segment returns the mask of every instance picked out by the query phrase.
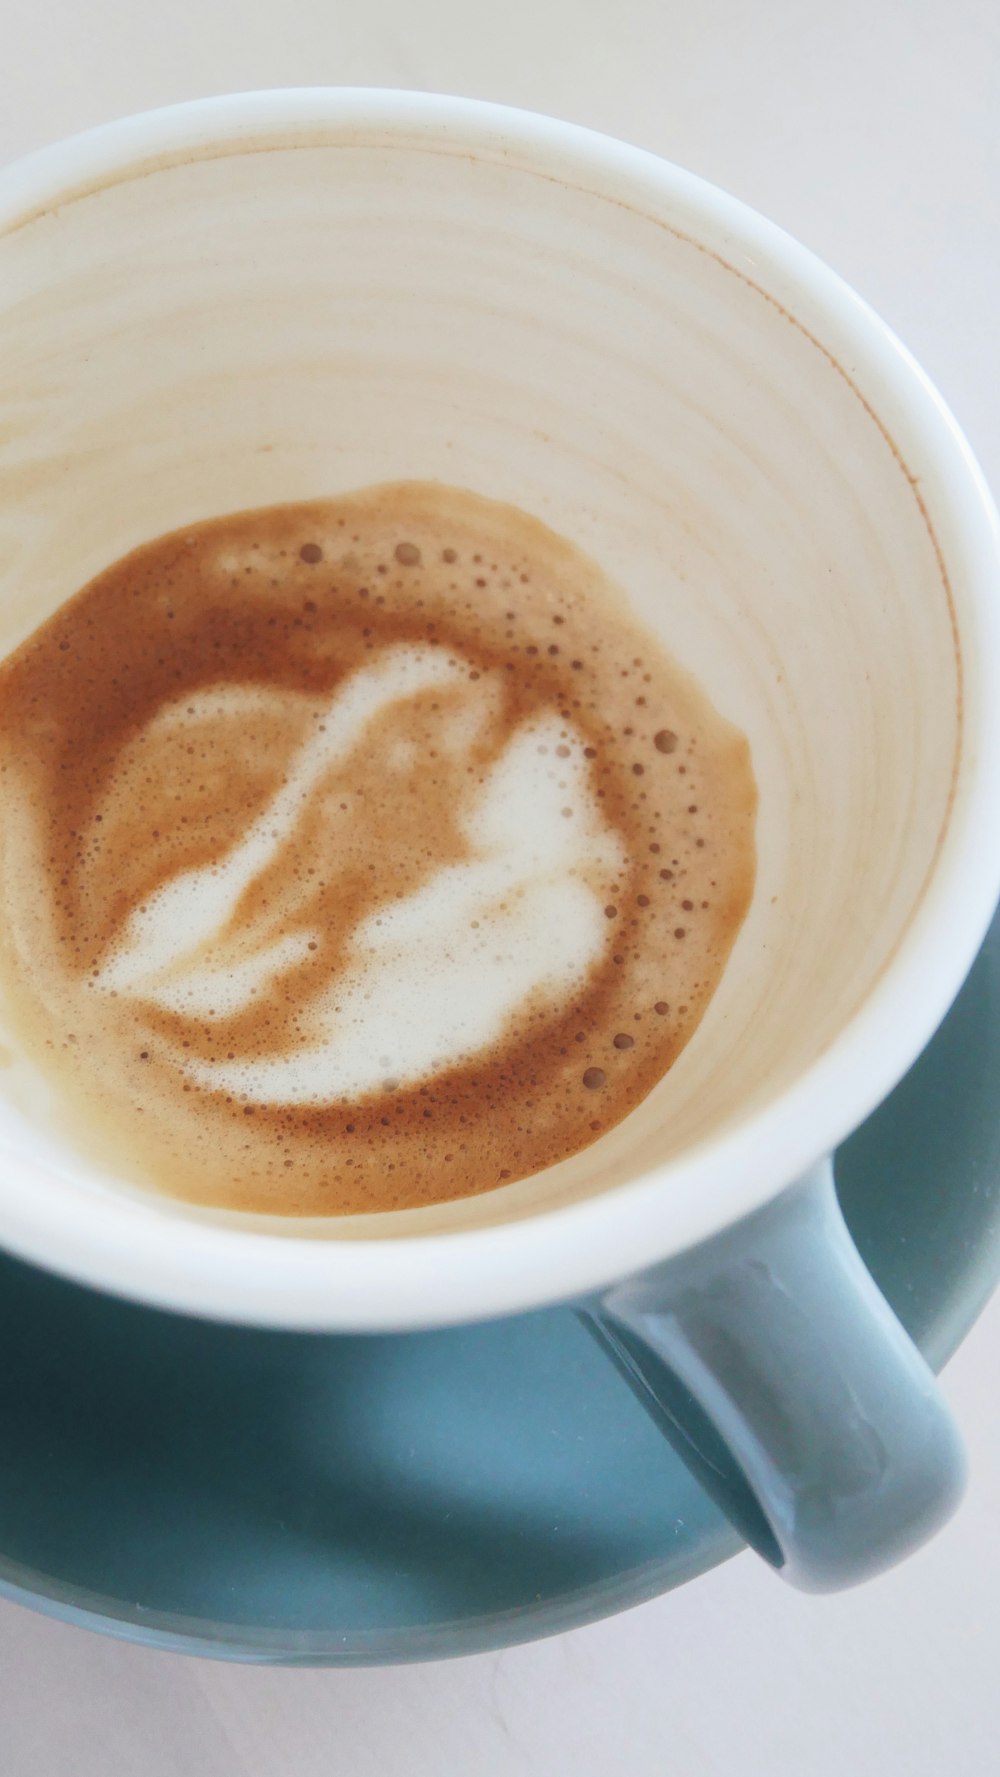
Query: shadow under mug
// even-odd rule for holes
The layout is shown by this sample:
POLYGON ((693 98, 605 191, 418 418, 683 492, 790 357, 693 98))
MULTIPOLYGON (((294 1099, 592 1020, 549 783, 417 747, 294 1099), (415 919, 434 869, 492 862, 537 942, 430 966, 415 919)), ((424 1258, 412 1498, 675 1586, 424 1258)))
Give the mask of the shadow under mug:
POLYGON ((954 1506, 964 1473, 960 1443, 931 1375, 863 1268, 839 1215, 826 1158, 902 1076, 948 1008, 979 946, 1000 888, 1000 827, 992 804, 1000 751, 997 517, 966 445, 927 380, 873 314, 812 256, 736 201, 643 152, 543 118, 426 94, 315 89, 214 99, 134 118, 34 155, 0 175, 0 644, 7 652, 100 568, 153 535, 226 512, 405 478, 459 483, 530 510, 602 563, 634 610, 749 738, 761 798, 755 899, 717 992, 692 1042, 640 1108, 583 1153, 526 1181, 430 1210, 304 1225, 210 1214, 141 1194, 66 1138, 17 1042, 0 1079, 0 1242, 22 1256, 96 1286, 185 1312, 274 1326, 371 1331, 442 1325, 571 1300, 746 1538, 797 1586, 824 1590, 866 1577, 923 1539, 954 1506))

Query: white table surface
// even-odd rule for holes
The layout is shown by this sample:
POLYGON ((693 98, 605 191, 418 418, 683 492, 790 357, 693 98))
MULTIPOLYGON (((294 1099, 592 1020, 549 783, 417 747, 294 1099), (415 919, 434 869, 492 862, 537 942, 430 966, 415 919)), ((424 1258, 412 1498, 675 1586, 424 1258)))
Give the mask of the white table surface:
MULTIPOLYGON (((118 114, 220 90, 322 82, 406 86, 466 93, 547 111, 635 140, 724 185, 787 227, 841 271, 896 327, 954 406, 995 488, 1000 486, 1000 10, 993 0, 549 0, 170 0, 5 0, 0 27, 0 160, 118 114)), ((747 1554, 677 1593, 605 1622, 540 1644, 433 1666, 336 1672, 232 1668, 122 1645, 0 1603, 0 1769, 5 1777, 557 1777, 731 1777, 988 1777, 1000 1764, 1000 1418, 996 1385, 1000 1300, 996 1298, 946 1372, 945 1389, 968 1435, 974 1479, 958 1520, 906 1566, 851 1594, 816 1600, 794 1595, 747 1554)))

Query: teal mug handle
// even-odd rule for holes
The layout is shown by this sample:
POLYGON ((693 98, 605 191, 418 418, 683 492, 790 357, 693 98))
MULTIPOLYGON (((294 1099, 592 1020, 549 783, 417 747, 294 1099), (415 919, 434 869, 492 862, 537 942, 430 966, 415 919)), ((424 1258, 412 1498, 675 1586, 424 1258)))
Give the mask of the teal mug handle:
POLYGON ((826 1160, 764 1208, 692 1251, 613 1287, 583 1310, 586 1321, 687 1463, 744 1536, 792 1585, 813 1592, 837 1590, 870 1577, 909 1553, 949 1518, 964 1490, 965 1458, 960 1436, 930 1370, 874 1283, 852 1242, 836 1200, 831 1163, 826 1160))

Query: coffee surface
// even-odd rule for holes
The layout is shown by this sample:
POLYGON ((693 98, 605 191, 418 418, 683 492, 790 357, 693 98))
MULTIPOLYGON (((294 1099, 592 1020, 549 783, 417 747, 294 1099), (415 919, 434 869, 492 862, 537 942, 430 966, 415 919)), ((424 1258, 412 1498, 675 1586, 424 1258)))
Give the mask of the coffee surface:
POLYGON ((518 510, 437 485, 394 484, 332 501, 239 513, 155 540, 101 573, 0 665, 0 879, 4 985, 24 1040, 58 1082, 70 1117, 125 1152, 133 1179, 205 1205, 293 1216, 415 1207, 491 1188, 567 1158, 615 1124, 647 1094, 691 1036, 717 983, 753 891, 755 792, 748 748, 579 551, 518 510))

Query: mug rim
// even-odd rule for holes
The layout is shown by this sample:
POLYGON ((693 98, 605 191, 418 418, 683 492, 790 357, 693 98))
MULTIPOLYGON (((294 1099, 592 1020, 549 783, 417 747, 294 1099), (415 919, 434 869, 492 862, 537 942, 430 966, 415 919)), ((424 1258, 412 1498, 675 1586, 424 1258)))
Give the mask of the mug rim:
POLYGON ((45 147, 0 170, 0 237, 46 211, 186 157, 251 152, 264 140, 287 135, 291 147, 322 141, 322 132, 408 135, 414 149, 436 137, 474 153, 507 143, 560 173, 629 186, 637 202, 665 199, 726 241, 734 261, 752 262, 766 292, 775 282, 822 314, 855 370, 881 386, 894 411, 893 436, 920 442, 921 481, 953 518, 972 616, 959 640, 964 670, 981 681, 982 692, 968 701, 960 750, 963 794, 952 809, 923 897, 878 981, 826 1050, 787 1087, 727 1129, 609 1191, 493 1226, 454 1232, 358 1240, 271 1233, 200 1219, 176 1200, 120 1198, 54 1188, 51 1174, 0 1144, 6 1166, 0 1188, 0 1242, 25 1259, 150 1305, 275 1327, 385 1331, 487 1318, 585 1294, 694 1246, 772 1199, 859 1125, 908 1070, 947 1011, 977 953, 1000 893, 1000 829, 992 784, 1000 768, 1000 696, 988 693, 989 662, 1000 659, 1000 521, 981 472, 944 400, 892 331, 844 281, 806 248, 744 203, 669 161, 581 126, 479 100, 391 89, 312 87, 223 95, 139 113, 45 147))

